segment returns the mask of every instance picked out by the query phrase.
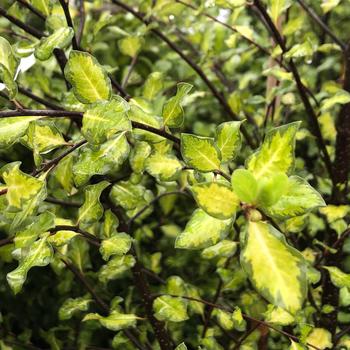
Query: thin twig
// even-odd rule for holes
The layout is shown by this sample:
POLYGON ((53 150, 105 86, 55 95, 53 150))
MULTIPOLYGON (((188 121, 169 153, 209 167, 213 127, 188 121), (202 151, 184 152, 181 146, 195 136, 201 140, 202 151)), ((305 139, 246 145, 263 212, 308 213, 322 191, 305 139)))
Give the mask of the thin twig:
POLYGON ((80 49, 78 44, 77 41, 73 23, 70 13, 69 8, 69 4, 65 1, 67 0, 59 0, 61 6, 64 12, 67 23, 70 28, 72 28, 74 34, 72 40, 72 46, 74 50, 78 50, 80 49))
POLYGON ((124 79, 123 80, 121 85, 124 90, 127 87, 128 81, 136 64, 138 55, 134 55, 136 56, 133 56, 127 73, 124 79))
POLYGON ((309 15, 322 29, 324 32, 328 34, 330 38, 332 38, 334 42, 340 46, 343 51, 346 51, 347 47, 345 43, 340 40, 331 30, 327 25, 310 6, 308 6, 304 0, 297 0, 297 1, 300 5, 309 15))
POLYGON ((76 36, 76 40, 79 47, 80 46, 84 30, 84 27, 86 18, 85 11, 85 7, 84 0, 79 0, 79 18, 80 20, 79 25, 76 36))
POLYGON ((43 20, 46 20, 46 18, 39 10, 34 7, 29 3, 25 0, 17 0, 17 2, 18 2, 28 9, 37 16, 43 20))
MULTIPOLYGON (((149 30, 164 42, 175 52, 196 72, 207 86, 227 114, 228 119, 237 120, 239 121, 240 119, 232 110, 226 100, 224 96, 218 91, 213 83, 209 80, 207 76, 201 68, 189 57, 172 41, 166 36, 158 29, 154 28, 149 30)), ((135 10, 131 7, 118 0, 110 0, 115 4, 132 14, 141 21, 147 25, 148 25, 152 22, 145 18, 142 14, 135 10)), ((241 126, 242 133, 246 140, 249 146, 253 148, 255 147, 255 143, 248 133, 244 125, 241 126)))

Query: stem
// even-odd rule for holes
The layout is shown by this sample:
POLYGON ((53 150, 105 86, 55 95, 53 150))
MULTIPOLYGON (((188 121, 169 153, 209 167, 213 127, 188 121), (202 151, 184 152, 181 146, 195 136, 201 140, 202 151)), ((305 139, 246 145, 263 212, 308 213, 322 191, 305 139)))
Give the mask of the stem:
POLYGON ((25 0, 17 0, 17 1, 33 13, 40 18, 45 21, 46 19, 44 15, 38 10, 25 0))
POLYGON ((34 94, 29 90, 25 88, 18 86, 18 90, 21 94, 26 96, 39 103, 45 106, 46 107, 56 110, 63 110, 63 108, 62 107, 55 104, 34 94))
MULTIPOLYGON (((61 260, 65 265, 75 276, 84 287, 91 295, 95 301, 98 306, 102 309, 104 313, 109 314, 109 308, 107 304, 101 299, 90 285, 84 275, 71 263, 65 259, 61 258, 61 260)), ((122 330, 126 337, 135 345, 137 349, 143 350, 147 350, 147 348, 143 346, 133 334, 130 330, 124 329, 122 330)))
POLYGON ((76 40, 79 47, 82 39, 84 28, 86 17, 85 13, 85 9, 84 0, 80 0, 79 3, 79 16, 80 20, 79 25, 76 36, 76 40))
POLYGON ((72 19, 70 14, 68 2, 67 4, 66 0, 59 0, 61 6, 64 12, 65 16, 68 26, 72 28, 74 34, 72 40, 72 46, 74 50, 79 50, 79 46, 77 42, 76 36, 72 19))
POLYGON ((127 74, 123 80, 121 86, 123 89, 127 87, 128 81, 135 66, 137 61, 137 55, 133 56, 128 70, 127 74))

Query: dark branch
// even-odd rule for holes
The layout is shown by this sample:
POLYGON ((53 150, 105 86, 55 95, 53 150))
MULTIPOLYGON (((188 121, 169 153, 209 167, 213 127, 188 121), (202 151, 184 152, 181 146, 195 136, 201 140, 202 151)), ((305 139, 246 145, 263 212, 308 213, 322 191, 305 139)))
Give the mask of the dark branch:
POLYGON ((65 16, 68 26, 72 28, 74 33, 72 40, 72 46, 74 50, 78 50, 80 49, 77 41, 73 23, 72 19, 70 14, 69 7, 68 3, 64 0, 59 0, 59 1, 64 12, 65 16))

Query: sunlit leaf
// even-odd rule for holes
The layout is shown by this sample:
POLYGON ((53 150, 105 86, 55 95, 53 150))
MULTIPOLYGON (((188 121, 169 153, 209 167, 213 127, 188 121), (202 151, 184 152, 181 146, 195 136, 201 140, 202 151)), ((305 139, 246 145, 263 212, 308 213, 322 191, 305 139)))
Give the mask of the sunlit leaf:
POLYGON ((187 314, 187 301, 181 298, 173 297, 164 295, 156 298, 153 304, 153 308, 155 312, 155 317, 159 320, 175 322, 181 322, 186 320, 189 318, 187 314))

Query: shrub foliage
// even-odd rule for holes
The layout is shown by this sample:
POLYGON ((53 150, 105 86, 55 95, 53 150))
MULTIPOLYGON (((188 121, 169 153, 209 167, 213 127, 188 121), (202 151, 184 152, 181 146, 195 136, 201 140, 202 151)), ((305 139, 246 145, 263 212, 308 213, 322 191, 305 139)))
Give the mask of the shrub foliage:
POLYGON ((348 0, 109 0, 2 0, 0 10, 0 166, 0 280, 0 349, 41 349, 200 349, 204 350, 239 349, 350 349, 350 257, 348 182, 350 166, 350 50, 347 42, 350 8, 348 0))

